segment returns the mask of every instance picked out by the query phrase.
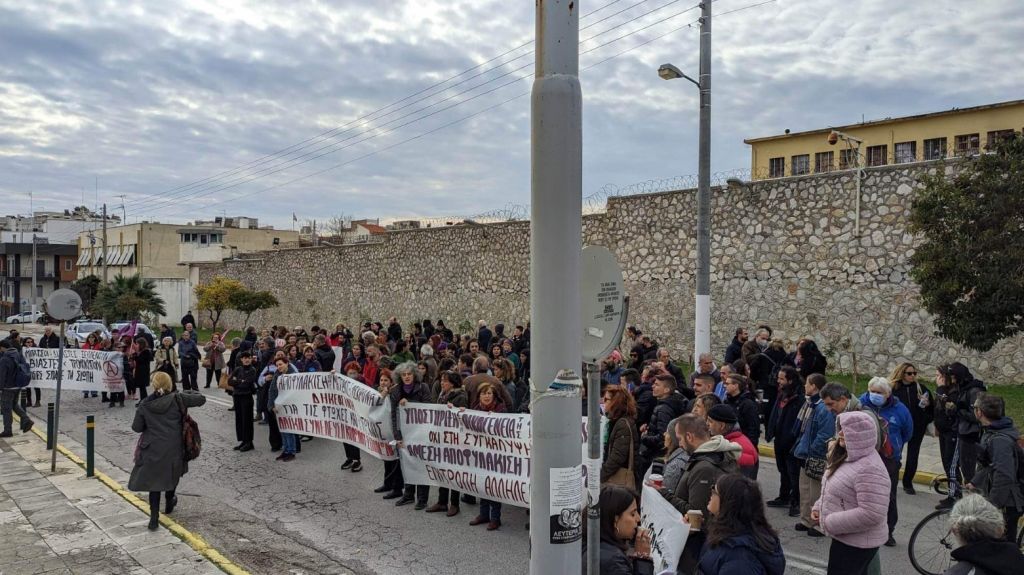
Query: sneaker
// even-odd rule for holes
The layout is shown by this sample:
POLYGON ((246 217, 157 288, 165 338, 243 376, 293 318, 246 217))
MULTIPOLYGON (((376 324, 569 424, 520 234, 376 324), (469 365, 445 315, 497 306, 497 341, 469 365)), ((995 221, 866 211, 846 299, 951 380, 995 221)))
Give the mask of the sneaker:
POLYGON ((399 500, 395 502, 395 506, 403 506, 414 503, 414 499, 410 497, 406 497, 403 495, 399 500))
POLYGON ((21 431, 24 433, 28 433, 32 429, 34 425, 34 421, 26 419, 21 421, 21 431))
POLYGON ((778 497, 765 503, 768 507, 779 508, 784 508, 789 507, 790 503, 787 498, 778 497))
POLYGON ((956 498, 948 497, 939 502, 935 507, 936 510, 947 510, 952 509, 956 502, 956 498))
POLYGON ((345 461, 340 467, 341 470, 346 470, 350 468, 354 464, 354 460, 350 459, 346 459, 345 461))
POLYGON ((806 534, 811 537, 816 538, 824 537, 823 533, 814 528, 809 528, 806 534))
POLYGON ((896 546, 896 542, 893 536, 889 535, 888 540, 883 544, 887 547, 894 547, 896 546))
POLYGON ((308 436, 302 435, 304 436, 300 436, 300 441, 303 442, 307 442, 312 440, 313 438, 312 436, 308 436))
POLYGON ((478 515, 473 519, 470 521, 469 525, 474 526, 486 523, 488 523, 488 519, 478 515))
POLYGON ((361 460, 356 460, 353 464, 351 468, 352 473, 359 472, 362 470, 361 460))
POLYGON ((460 507, 458 506, 449 505, 446 515, 448 517, 452 517, 457 515, 460 511, 460 507))
POLYGON ((811 529, 802 523, 798 523, 795 527, 795 530, 799 532, 805 532, 811 529))
POLYGON ((285 454, 282 458, 283 463, 284 462, 288 462, 293 460, 297 457, 293 454, 289 453, 290 454, 285 454))
POLYGON ((244 442, 242 442, 232 448, 237 451, 241 449, 241 448, 244 444, 244 442))
POLYGON ((487 526, 487 531, 492 531, 496 530, 500 527, 501 523, 500 521, 490 521, 487 526))

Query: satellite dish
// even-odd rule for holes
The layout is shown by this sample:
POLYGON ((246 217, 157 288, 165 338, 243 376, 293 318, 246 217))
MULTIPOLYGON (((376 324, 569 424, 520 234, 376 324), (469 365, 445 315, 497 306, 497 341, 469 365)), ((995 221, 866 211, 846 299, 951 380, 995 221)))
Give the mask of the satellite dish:
POLYGON ((46 304, 46 312, 49 316, 61 321, 71 320, 81 315, 82 300, 78 293, 69 289, 58 289, 53 292, 47 297, 46 304))
POLYGON ((619 342, 626 320, 622 271, 614 255, 607 248, 600 246, 588 246, 583 249, 580 286, 581 304, 581 316, 583 331, 583 360, 589 363, 595 363, 610 353, 619 342))

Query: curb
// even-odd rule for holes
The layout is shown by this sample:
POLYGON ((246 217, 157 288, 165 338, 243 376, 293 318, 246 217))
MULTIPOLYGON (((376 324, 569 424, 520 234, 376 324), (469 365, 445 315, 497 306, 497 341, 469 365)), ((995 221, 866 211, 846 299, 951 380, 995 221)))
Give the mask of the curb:
MULTIPOLYGON (((193 533, 166 515, 160 513, 159 522, 173 534, 228 575, 251 575, 249 572, 226 557, 216 549, 208 544, 201 536, 193 533)), ((94 469, 94 477, 118 495, 142 511, 148 516, 149 512, 149 505, 109 476, 102 472, 94 469)), ((54 443, 57 451, 81 468, 85 469, 86 462, 69 450, 58 443, 54 443)), ((30 431, 45 442, 46 438, 44 433, 35 425, 30 431)), ((20 418, 15 417, 20 423, 20 418)))
MULTIPOLYGON (((927 472, 919 471, 915 475, 913 481, 918 484, 931 486, 935 479, 943 476, 927 472)), ((775 451, 773 446, 762 444, 758 444, 758 451, 761 456, 768 457, 775 459, 775 451)), ((902 469, 900 472, 900 478, 904 477, 902 469)))

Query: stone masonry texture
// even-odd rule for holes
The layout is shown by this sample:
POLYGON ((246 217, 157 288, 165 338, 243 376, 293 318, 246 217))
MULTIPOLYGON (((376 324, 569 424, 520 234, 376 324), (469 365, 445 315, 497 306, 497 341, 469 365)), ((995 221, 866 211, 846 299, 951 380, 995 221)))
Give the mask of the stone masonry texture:
MULTIPOLYGON (((720 358, 736 327, 768 323, 791 350, 799 337, 812 337, 829 357, 830 368, 868 375, 887 375, 897 362, 910 361, 929 372, 935 365, 960 360, 989 383, 1024 383, 1024 336, 1006 339, 984 354, 966 350, 936 335, 931 316, 919 306, 918 287, 909 277, 910 259, 918 239, 906 229, 910 206, 920 174, 951 168, 931 163, 866 169, 862 183, 859 237, 855 237, 855 172, 849 171, 754 182, 746 188, 713 188, 712 263, 712 349, 720 358)), ((529 221, 389 232, 382 243, 260 252, 201 269, 201 282, 220 276, 238 279, 250 288, 274 292, 282 306, 261 312, 253 321, 263 325, 349 324, 396 315, 405 327, 422 318, 442 318, 457 334, 479 318, 511 327, 529 318, 529 221)), ((679 191, 609 198, 605 213, 584 216, 583 244, 604 245, 617 255, 631 301, 630 322, 672 350, 677 358, 688 359, 693 344, 696 190, 679 191)), ((227 325, 239 325, 241 317, 228 313, 227 325)))

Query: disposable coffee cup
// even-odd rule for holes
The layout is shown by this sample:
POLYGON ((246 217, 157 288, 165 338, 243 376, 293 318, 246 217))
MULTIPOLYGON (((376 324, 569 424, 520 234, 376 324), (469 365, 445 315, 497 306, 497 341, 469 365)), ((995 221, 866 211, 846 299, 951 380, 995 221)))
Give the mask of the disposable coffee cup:
POLYGON ((703 517, 703 512, 699 510, 691 510, 686 513, 688 519, 691 530, 698 531, 702 529, 703 517))
POLYGON ((664 479, 661 474, 653 474, 653 473, 649 475, 650 482, 658 489, 663 489, 664 479))

